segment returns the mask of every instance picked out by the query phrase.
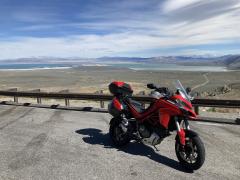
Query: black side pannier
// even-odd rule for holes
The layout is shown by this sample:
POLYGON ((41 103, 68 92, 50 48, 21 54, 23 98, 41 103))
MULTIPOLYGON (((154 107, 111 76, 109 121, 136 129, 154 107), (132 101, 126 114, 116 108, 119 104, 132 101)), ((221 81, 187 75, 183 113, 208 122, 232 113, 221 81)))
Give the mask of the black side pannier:
POLYGON ((132 95, 133 91, 130 85, 124 82, 116 81, 115 81, 110 84, 109 85, 109 90, 114 96, 121 95, 132 95))

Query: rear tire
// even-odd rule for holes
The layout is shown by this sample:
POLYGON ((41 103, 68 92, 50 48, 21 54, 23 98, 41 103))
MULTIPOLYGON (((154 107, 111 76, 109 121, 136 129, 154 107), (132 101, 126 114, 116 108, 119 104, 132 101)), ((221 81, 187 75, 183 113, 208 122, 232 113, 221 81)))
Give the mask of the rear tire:
POLYGON ((131 140, 127 132, 125 133, 120 126, 121 120, 113 118, 110 123, 109 134, 112 141, 115 146, 120 147, 127 145, 130 141, 131 140))
POLYGON ((183 148, 182 145, 180 143, 179 138, 176 138, 175 147, 175 149, 176 155, 180 163, 186 168, 192 170, 196 170, 200 168, 203 164, 205 160, 205 149, 204 145, 199 136, 196 136, 186 135, 186 144, 183 148))

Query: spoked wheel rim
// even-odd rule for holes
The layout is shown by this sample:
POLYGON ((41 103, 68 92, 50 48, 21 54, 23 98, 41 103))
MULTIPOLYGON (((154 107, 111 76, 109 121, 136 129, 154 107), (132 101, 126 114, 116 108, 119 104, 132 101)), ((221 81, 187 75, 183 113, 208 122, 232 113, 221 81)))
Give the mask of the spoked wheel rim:
POLYGON ((205 160, 205 150, 204 145, 199 137, 200 136, 195 135, 194 136, 192 131, 189 132, 190 135, 187 135, 186 138, 186 142, 184 146, 181 145, 179 138, 176 139, 175 147, 176 155, 178 159, 183 166, 188 169, 195 170, 199 169, 203 164, 205 160))
POLYGON ((114 130, 114 136, 117 141, 123 141, 124 139, 124 135, 125 137, 126 133, 124 133, 121 127, 120 126, 116 126, 114 130))
POLYGON ((110 137, 112 141, 115 146, 120 147, 126 145, 130 142, 131 138, 130 139, 129 133, 124 131, 121 126, 121 120, 113 118, 110 122, 109 133, 110 137))
POLYGON ((193 164, 197 162, 197 159, 199 155, 198 156, 198 152, 197 145, 191 140, 193 139, 187 138, 186 139, 186 143, 184 147, 180 147, 181 145, 179 142, 178 147, 179 154, 184 161, 189 164, 193 164))

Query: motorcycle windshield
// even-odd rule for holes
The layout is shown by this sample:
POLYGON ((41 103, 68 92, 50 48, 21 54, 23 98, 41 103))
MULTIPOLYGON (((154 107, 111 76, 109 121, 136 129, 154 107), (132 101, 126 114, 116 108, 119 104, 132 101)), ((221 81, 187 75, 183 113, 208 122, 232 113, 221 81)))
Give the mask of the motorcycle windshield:
POLYGON ((187 93, 181 82, 178 80, 174 82, 174 84, 177 90, 179 90, 180 93, 182 97, 189 101, 190 102, 191 102, 191 98, 187 93))

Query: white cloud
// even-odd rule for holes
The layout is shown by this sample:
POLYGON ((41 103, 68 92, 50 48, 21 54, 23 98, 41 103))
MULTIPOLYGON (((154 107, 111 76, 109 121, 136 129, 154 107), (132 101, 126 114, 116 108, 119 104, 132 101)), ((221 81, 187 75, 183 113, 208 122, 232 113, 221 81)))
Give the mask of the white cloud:
POLYGON ((111 56, 122 54, 128 54, 132 52, 139 52, 159 48, 168 48, 206 44, 229 43, 240 40, 239 27, 231 28, 239 19, 238 18, 226 21, 229 17, 227 15, 215 18, 204 21, 186 26, 181 24, 177 26, 170 26, 165 28, 164 34, 159 35, 146 32, 138 33, 131 32, 110 34, 106 35, 86 35, 72 36, 57 38, 31 38, 27 37, 23 38, 22 37, 10 42, 5 41, 0 43, 0 59, 9 58, 9 57, 14 58, 30 56, 54 56, 67 57, 71 56, 88 57, 111 56), (223 32, 222 29, 226 29, 223 32))
POLYGON ((163 7, 163 12, 168 13, 172 11, 177 10, 184 7, 191 5, 197 2, 200 2, 200 0, 169 0, 164 3, 162 9, 163 7))
MULTIPOLYGON (((31 22, 40 21, 40 23, 32 23, 24 27, 16 28, 19 31, 28 33, 34 31, 47 31, 49 30, 58 32, 62 29, 72 29, 79 31, 85 29, 93 31, 93 33, 64 36, 55 38, 51 37, 40 38, 23 36, 8 38, 12 41, 0 41, 0 59, 34 56, 56 56, 67 57, 71 56, 88 57, 110 56, 131 54, 133 51, 137 57, 137 52, 142 52, 155 49, 178 48, 187 48, 178 52, 171 53, 185 53, 187 54, 195 52, 197 54, 202 53, 206 54, 210 53, 217 54, 236 52, 239 49, 221 51, 213 50, 200 50, 197 53, 196 48, 191 48, 191 46, 201 45, 222 44, 240 44, 240 16, 239 1, 233 0, 226 1, 220 0, 198 1, 200 0, 170 0, 162 4, 163 15, 159 10, 142 12, 138 11, 120 11, 116 12, 112 10, 110 5, 103 11, 107 14, 101 14, 102 11, 97 11, 91 10, 91 14, 81 14, 81 17, 88 19, 100 17, 102 19, 96 21, 62 22, 54 24, 42 22, 48 17, 42 16, 27 17, 24 13, 18 18, 22 21, 29 21, 31 22), (108 33, 102 33, 94 34, 94 32, 105 31, 108 33)), ((128 8, 130 4, 126 2, 120 7, 123 9, 128 8)), ((147 1, 141 1, 145 7, 147 1)), ((130 7, 134 8, 134 2, 130 7)), ((52 17, 56 17, 53 12, 52 17)), ((54 23, 58 20, 54 18, 54 23)))

